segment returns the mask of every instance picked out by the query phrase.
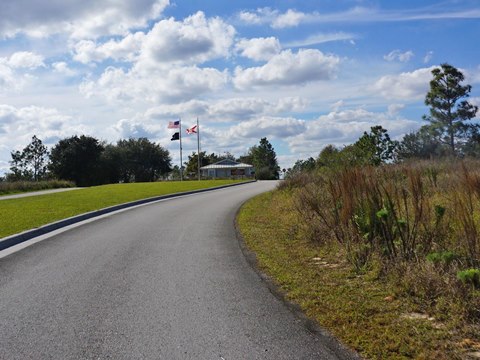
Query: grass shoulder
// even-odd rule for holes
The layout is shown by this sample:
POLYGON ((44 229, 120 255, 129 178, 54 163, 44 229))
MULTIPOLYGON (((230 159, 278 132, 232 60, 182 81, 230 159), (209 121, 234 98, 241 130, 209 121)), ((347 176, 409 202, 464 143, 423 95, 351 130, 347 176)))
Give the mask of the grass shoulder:
POLYGON ((183 181, 119 184, 103 185, 66 192, 12 199, 7 199, 0 201, 0 238, 11 235, 69 217, 123 203, 156 196, 220 186, 234 183, 240 181, 228 180, 206 180, 204 181, 183 181))
POLYGON ((307 316, 315 320, 347 346, 355 350, 365 357, 375 359, 406 359, 410 358, 425 359, 455 359, 466 358, 468 352, 472 352, 478 344, 471 329, 446 318, 439 320, 421 313, 421 307, 415 299, 399 289, 396 280, 386 277, 380 277, 375 265, 361 274, 353 271, 342 248, 334 244, 322 245, 309 241, 299 226, 300 222, 294 207, 293 194, 287 190, 278 190, 255 197, 242 207, 237 219, 238 226, 247 247, 256 254, 258 266, 275 281, 288 300, 299 305, 307 316))

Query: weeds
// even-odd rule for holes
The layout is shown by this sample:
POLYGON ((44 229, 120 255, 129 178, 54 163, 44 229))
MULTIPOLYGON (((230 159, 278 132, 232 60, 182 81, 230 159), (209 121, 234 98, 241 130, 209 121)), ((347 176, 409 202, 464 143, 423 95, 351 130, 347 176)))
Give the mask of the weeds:
POLYGON ((462 314, 475 314, 474 321, 478 321, 478 310, 471 308, 478 305, 478 295, 472 293, 478 286, 478 272, 480 253, 480 161, 468 160, 460 163, 448 162, 441 163, 427 162, 377 167, 348 168, 332 172, 322 172, 302 178, 287 180, 283 186, 293 193, 295 208, 300 216, 304 232, 314 242, 320 244, 335 242, 344 248, 347 260, 359 274, 372 266, 375 259, 380 260, 382 275, 395 277, 403 290, 415 297, 431 311, 436 311, 439 305, 452 309, 456 306, 462 314), (468 297, 475 300, 465 302, 468 297))
POLYGON ((40 181, 36 182, 30 181, 6 182, 0 182, 0 195, 13 193, 42 190, 60 188, 65 188, 74 187, 75 185, 73 182, 60 180, 52 180, 48 181, 40 181))

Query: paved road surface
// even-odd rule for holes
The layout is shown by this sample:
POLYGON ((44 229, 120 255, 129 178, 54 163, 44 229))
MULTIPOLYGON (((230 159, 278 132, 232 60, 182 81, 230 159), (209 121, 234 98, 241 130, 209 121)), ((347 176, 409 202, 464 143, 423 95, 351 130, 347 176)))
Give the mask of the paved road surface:
POLYGON ((323 345, 320 336, 311 334, 280 300, 274 297, 243 257, 235 236, 233 221, 235 213, 241 203, 251 196, 273 188, 275 183, 260 182, 156 203, 120 213, 78 227, 35 244, 0 260, 0 359, 281 359, 334 359, 339 358, 323 345))

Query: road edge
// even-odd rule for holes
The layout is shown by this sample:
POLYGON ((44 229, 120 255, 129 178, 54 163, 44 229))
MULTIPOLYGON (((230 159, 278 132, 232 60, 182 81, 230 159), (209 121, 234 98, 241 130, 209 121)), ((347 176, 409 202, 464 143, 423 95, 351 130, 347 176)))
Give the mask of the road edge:
POLYGON ((256 180, 252 180, 243 182, 202 189, 188 191, 163 195, 146 198, 137 200, 108 207, 67 218, 16 234, 5 237, 0 239, 0 251, 4 250, 39 236, 44 235, 59 229, 65 227, 87 220, 120 210, 126 209, 132 207, 146 204, 161 200, 211 191, 217 190, 230 187, 248 184, 256 182, 256 180))
POLYGON ((234 225, 237 240, 242 253, 247 262, 273 295, 283 303, 291 313, 293 313, 305 328, 311 333, 318 337, 321 342, 334 354, 341 360, 361 360, 360 355, 353 350, 347 347, 343 344, 327 330, 321 326, 318 322, 310 318, 304 313, 299 305, 288 300, 286 296, 286 292, 277 285, 274 279, 260 269, 256 253, 250 250, 247 246, 244 238, 239 228, 238 221, 238 216, 242 208, 250 199, 248 199, 240 205, 235 214, 234 225))

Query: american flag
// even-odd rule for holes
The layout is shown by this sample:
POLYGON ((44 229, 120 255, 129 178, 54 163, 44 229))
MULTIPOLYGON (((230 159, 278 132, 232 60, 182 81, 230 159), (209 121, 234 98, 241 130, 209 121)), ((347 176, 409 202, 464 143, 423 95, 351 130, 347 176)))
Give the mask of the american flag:
POLYGON ((170 121, 168 125, 168 128, 171 129, 175 129, 180 127, 180 120, 176 120, 178 121, 170 121))

